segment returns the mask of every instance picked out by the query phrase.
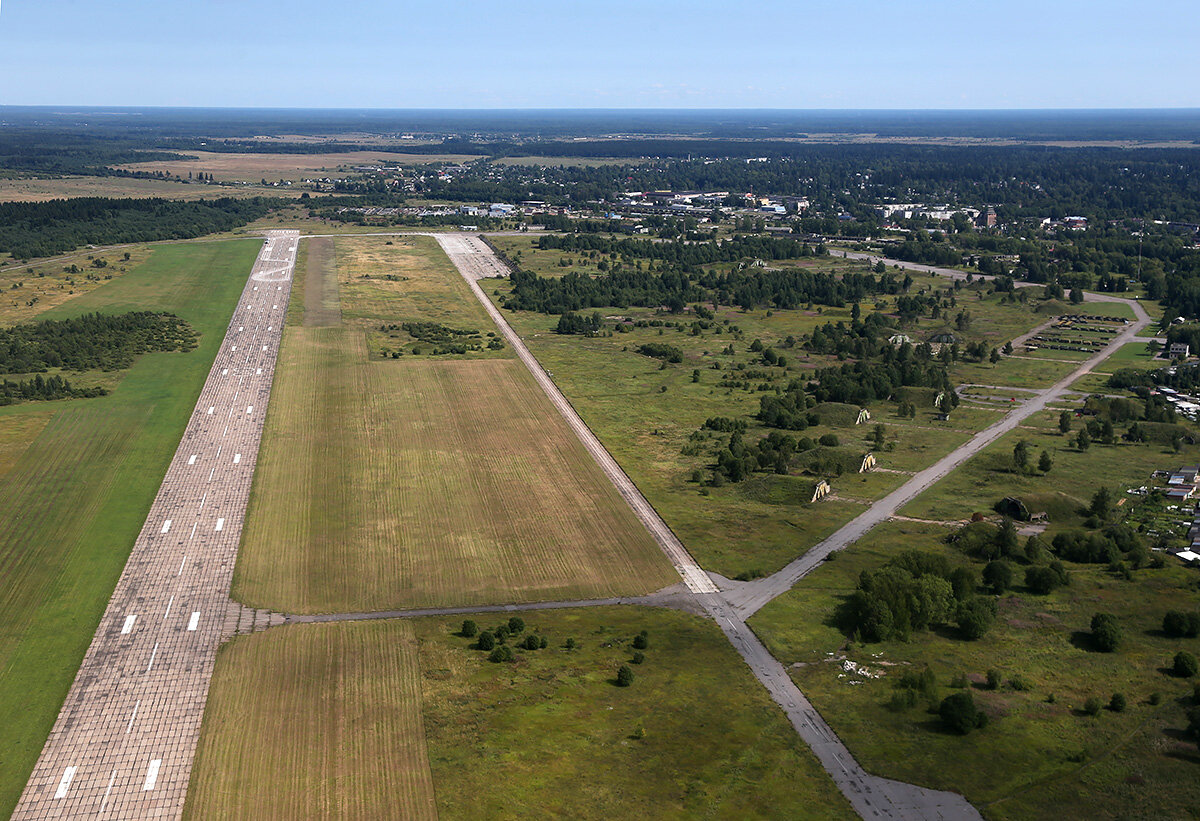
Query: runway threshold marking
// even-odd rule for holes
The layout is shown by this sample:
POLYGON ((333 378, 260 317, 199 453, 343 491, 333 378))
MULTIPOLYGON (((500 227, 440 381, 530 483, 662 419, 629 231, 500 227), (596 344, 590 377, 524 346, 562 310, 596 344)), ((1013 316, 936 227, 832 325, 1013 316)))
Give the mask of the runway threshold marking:
POLYGON ((77 766, 69 766, 64 771, 55 794, 55 798, 60 799, 66 796, 71 783, 77 770, 77 766))
POLYGON ((140 706, 140 699, 136 701, 127 724, 125 734, 130 734, 132 727, 140 706))
POLYGON ((223 527, 225 522, 225 518, 218 518, 216 522, 215 532, 219 532, 223 530, 223 527))
POLYGON ((164 521, 161 529, 161 533, 165 534, 169 532, 171 526, 172 520, 168 519, 164 521))
POLYGON ((188 622, 187 631, 196 631, 200 615, 200 611, 193 611, 188 622))
POLYGON ((126 617, 120 634, 130 634, 138 616, 138 615, 134 614, 126 617))
POLYGON ((162 762, 161 758, 150 761, 142 791, 149 791, 154 789, 162 762))
POLYGON ((240 463, 241 457, 241 455, 242 454, 238 453, 234 455, 233 459, 233 463, 236 464, 240 463))
POLYGON ((198 454, 192 454, 189 459, 188 462, 189 465, 194 465, 197 459, 198 454))

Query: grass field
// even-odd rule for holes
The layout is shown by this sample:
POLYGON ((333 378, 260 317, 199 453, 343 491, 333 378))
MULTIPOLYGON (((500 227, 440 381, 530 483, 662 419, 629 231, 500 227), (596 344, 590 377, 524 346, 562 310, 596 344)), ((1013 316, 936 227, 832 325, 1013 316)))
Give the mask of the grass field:
POLYGON ((159 246, 148 261, 119 278, 40 315, 44 318, 63 318, 91 311, 172 310, 202 333, 199 348, 187 354, 161 353, 142 356, 107 397, 49 403, 29 403, 3 408, 0 421, 9 467, 0 480, 0 568, 5 582, 0 587, 0 715, 0 816, 11 810, 45 740, 147 512, 204 381, 238 295, 261 243, 246 241, 159 246))
MULTIPOLYGON (((490 322, 446 259, 422 241, 407 249, 377 240, 336 240, 342 327, 287 326, 234 585, 235 596, 251 604, 298 612, 377 610, 404 607, 578 598, 649 592, 679 580, 661 552, 544 397, 524 367, 506 349, 482 359, 431 360, 428 355, 379 360, 368 356, 368 330, 381 320, 421 319, 428 304, 430 320, 486 328, 490 322)), ((314 248, 308 248, 306 270, 313 275, 314 248)))
MULTIPOLYGON (((431 619, 286 627, 235 640, 219 657, 187 813, 188 818, 421 817, 431 790, 439 817, 450 819, 536 818, 764 818, 829 819, 854 817, 842 797, 716 627, 708 621, 677 612, 635 607, 606 607, 524 614, 527 632, 548 638, 546 649, 518 652, 515 664, 494 664, 457 633, 461 620, 431 619), (634 635, 648 630, 649 646, 629 688, 613 686, 617 667, 630 663, 634 635)), ((508 618, 478 618, 484 629, 508 618)))
POLYGON ((41 202, 56 199, 79 197, 147 198, 158 197, 176 200, 194 200, 204 198, 262 196, 299 197, 302 190, 255 185, 237 186, 213 186, 164 180, 117 177, 69 176, 60 178, 0 178, 0 202, 41 202))
POLYGON ((111 282, 146 261, 152 252, 151 246, 131 246, 118 250, 98 250, 71 254, 25 267, 10 267, 0 271, 0 322, 7 324, 31 320, 52 309, 111 282), (106 267, 94 268, 93 263, 103 261, 106 267), (71 266, 81 270, 74 274, 69 270, 71 266), (128 261, 123 257, 126 252, 130 255, 128 261))
POLYGON ((436 819, 435 794, 424 738, 416 638, 409 622, 387 622, 295 626, 234 639, 219 651, 184 814, 187 819, 295 819, 299 818, 436 819))
POLYGON ((943 553, 958 563, 966 560, 942 541, 948 529, 893 521, 878 528, 752 617, 752 626, 801 687, 866 768, 881 775, 963 793, 990 819, 1086 818, 1183 818, 1200 797, 1200 781, 1193 777, 1200 757, 1181 733, 1192 684, 1163 674, 1162 667, 1181 646, 1196 652, 1196 640, 1165 639, 1159 629, 1165 609, 1196 606, 1194 573, 1171 561, 1162 569, 1137 571, 1132 582, 1120 580, 1101 566, 1070 565, 1071 585, 1045 597, 1019 587, 1000 599, 1000 620, 984 638, 970 643, 956 638, 954 629, 915 633, 909 642, 853 644, 831 623, 834 607, 855 588, 861 571, 876 568, 905 547, 943 553), (899 673, 929 667, 937 679, 935 700, 954 692, 951 679, 966 674, 976 702, 992 718, 988 726, 965 737, 948 734, 923 701, 906 711, 888 708, 899 673), (1112 612, 1123 626, 1123 646, 1114 654, 1089 652, 1081 639, 1094 612, 1112 612), (1080 712, 1086 698, 1096 697, 1106 704, 1114 691, 1125 694, 1130 707, 1123 714, 1104 710, 1093 718, 1080 712), (998 669, 1005 684, 993 692, 980 685, 988 669, 998 669), (844 673, 843 658, 862 664, 879 678, 844 673), (1029 690, 1014 689, 1008 682, 1019 676, 1029 683, 1029 690))
POLYGON ((197 159, 153 161, 115 166, 124 170, 156 172, 165 171, 170 174, 185 177, 189 172, 211 174, 218 181, 247 180, 254 183, 262 179, 272 182, 282 179, 294 181, 311 177, 324 177, 353 173, 352 167, 358 165, 378 165, 382 163, 421 164, 443 162, 459 162, 475 159, 472 155, 445 154, 433 155, 395 153, 380 151, 357 151, 330 153, 296 154, 288 153, 226 153, 189 150, 185 153, 197 159))

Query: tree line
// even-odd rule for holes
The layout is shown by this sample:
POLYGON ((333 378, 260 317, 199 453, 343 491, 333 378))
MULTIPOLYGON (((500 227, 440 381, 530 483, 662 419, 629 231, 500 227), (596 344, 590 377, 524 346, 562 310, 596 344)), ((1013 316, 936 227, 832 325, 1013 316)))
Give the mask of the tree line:
POLYGON ((33 373, 55 368, 75 371, 98 370, 110 371, 128 367, 136 356, 146 352, 188 350, 195 346, 198 336, 188 323, 171 313, 141 311, 115 315, 93 313, 70 319, 41 321, 0 328, 0 373, 33 373))

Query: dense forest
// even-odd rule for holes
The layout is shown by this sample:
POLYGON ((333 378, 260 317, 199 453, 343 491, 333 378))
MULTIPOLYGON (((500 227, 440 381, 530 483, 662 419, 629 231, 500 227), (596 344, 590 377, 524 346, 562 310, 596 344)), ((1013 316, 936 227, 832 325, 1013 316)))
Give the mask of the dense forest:
POLYGON ((274 201, 262 198, 225 198, 187 202, 158 199, 118 199, 88 197, 42 202, 0 202, 0 251, 21 259, 51 256, 86 245, 104 245, 190 238, 232 229, 264 216, 274 201))
POLYGON ((148 352, 188 350, 196 345, 197 335, 185 321, 169 313, 142 311, 116 315, 88 314, 68 320, 48 320, 0 328, 0 372, 14 374, 42 372, 54 367, 74 371, 97 370, 110 371, 128 367, 137 355, 148 352))
POLYGON ((77 388, 61 376, 53 375, 47 377, 37 374, 31 379, 16 381, 5 379, 0 380, 0 405, 8 405, 23 401, 44 401, 67 398, 89 398, 106 395, 108 390, 100 387, 77 388))

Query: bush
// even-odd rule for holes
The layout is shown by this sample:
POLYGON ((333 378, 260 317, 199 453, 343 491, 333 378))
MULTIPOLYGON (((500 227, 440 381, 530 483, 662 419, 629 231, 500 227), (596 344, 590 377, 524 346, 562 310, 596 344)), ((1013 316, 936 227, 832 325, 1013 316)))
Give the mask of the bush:
POLYGON ((511 648, 506 645, 501 645, 493 649, 488 658, 491 663, 503 663, 512 662, 515 657, 511 648))
POLYGON ((1190 678, 1196 676, 1199 670, 1196 657, 1189 653, 1181 651, 1174 656, 1172 668, 1172 672, 1175 676, 1183 678, 1190 678))
POLYGON ((960 631, 964 639, 971 641, 978 639, 985 635, 995 621, 997 609, 995 600, 990 598, 973 598, 958 606, 957 620, 960 631))
POLYGON ((575 638, 568 638, 565 643, 565 648, 569 650, 575 649, 577 645, 575 638))
POLYGON ((525 625, 523 621, 520 617, 514 616, 508 620, 508 631, 513 635, 519 634, 525 629, 525 625))
POLYGON ((1127 699, 1122 693, 1113 693, 1111 700, 1110 698, 1109 709, 1114 712, 1124 712, 1127 707, 1127 699))
POLYGON ((477 624, 472 620, 468 619, 463 621, 461 628, 460 634, 465 637, 474 637, 478 632, 477 624))
POLYGON ((1120 628, 1115 617, 1110 614, 1099 613, 1094 615, 1091 621, 1092 643, 1095 650, 1102 652, 1112 652, 1116 650, 1121 638, 1120 628))
POLYGON ((828 433, 819 437, 818 442, 820 445, 828 447, 835 447, 839 446, 840 441, 836 434, 828 433))
POLYGON ((528 650, 538 650, 541 646, 541 639, 537 636, 531 633, 532 634, 527 635, 522 646, 528 650))
POLYGON ((1102 702, 1097 697, 1090 697, 1084 702, 1083 709, 1082 707, 1084 713, 1090 716, 1097 716, 1102 708, 1102 702))
POLYGON ((480 650, 489 651, 493 649, 496 645, 496 641, 494 635, 488 631, 484 631, 478 635, 477 645, 480 650))
POLYGON ((628 687, 633 683, 634 677, 632 669, 626 665, 622 665, 619 669, 616 678, 617 685, 623 687, 628 687))
POLYGON ((961 735, 965 735, 975 728, 982 727, 987 723, 986 715, 977 710, 972 696, 969 691, 961 691, 948 696, 940 703, 938 712, 945 726, 950 730, 961 735))
POLYGON ((1025 576, 1025 585, 1034 592, 1040 594, 1047 594, 1061 586, 1059 576, 1050 567, 1042 566, 1034 566, 1026 569, 1025 576))
POLYGON ((1030 691, 1032 688, 1032 684, 1022 676, 1017 675, 1008 680, 1009 687, 1015 691, 1024 692, 1030 691))
POLYGON ((1168 636, 1174 638, 1180 638, 1184 637, 1193 638, 1200 634, 1200 612, 1185 613, 1181 611, 1168 611, 1163 618, 1163 632, 1168 636))
POLYGON ((986 674, 986 687, 990 690, 995 690, 999 688, 1002 680, 1000 672, 994 669, 989 669, 986 674))
POLYGON ((633 653, 632 659, 632 663, 637 664, 642 664, 645 659, 645 654, 639 651, 633 653))
POLYGON ((990 588, 993 593, 998 595, 1003 593, 1013 585, 1014 573, 1012 564, 1003 560, 993 560, 986 565, 982 573, 983 583, 990 588))
POLYGON ((643 650, 648 648, 648 634, 644 631, 633 638, 633 647, 636 649, 643 650))

